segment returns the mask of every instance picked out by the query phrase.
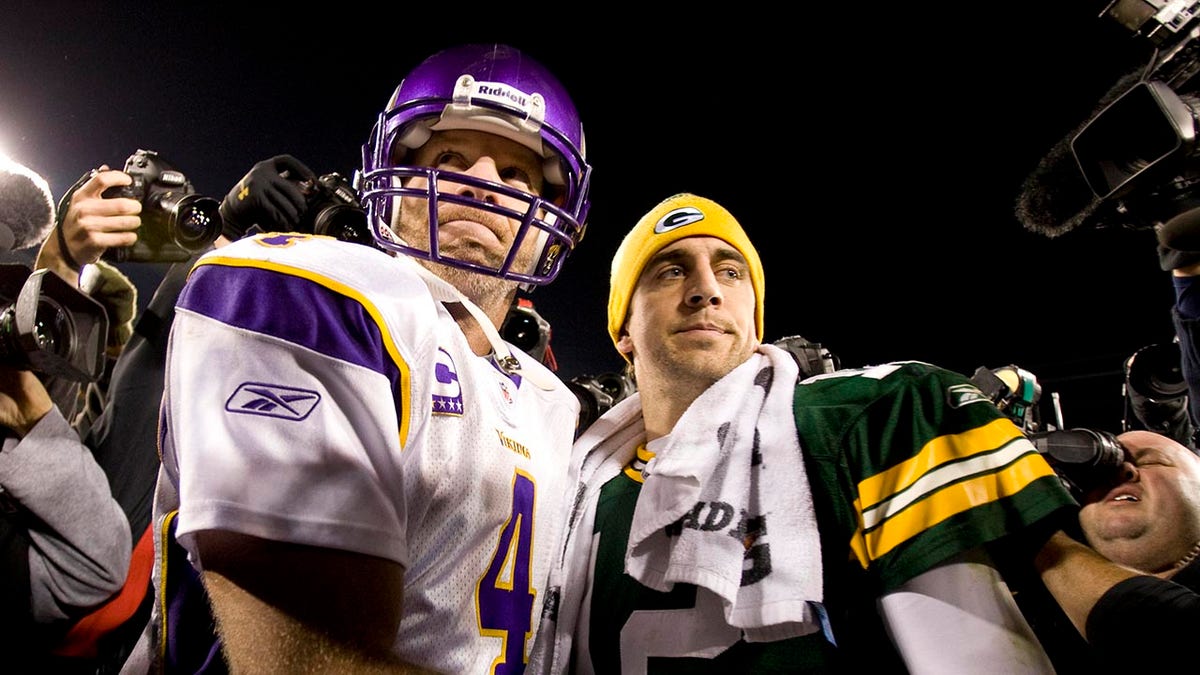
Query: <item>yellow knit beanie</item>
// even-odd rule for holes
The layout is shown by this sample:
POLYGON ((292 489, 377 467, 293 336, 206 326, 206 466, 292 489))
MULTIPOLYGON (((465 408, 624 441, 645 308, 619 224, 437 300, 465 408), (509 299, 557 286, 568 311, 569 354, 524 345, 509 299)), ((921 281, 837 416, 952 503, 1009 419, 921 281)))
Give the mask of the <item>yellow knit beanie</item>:
POLYGON ((682 238, 696 236, 709 236, 719 238, 737 249, 747 261, 756 300, 755 315, 757 338, 762 341, 764 329, 763 309, 764 287, 763 268, 756 250, 741 226, 728 210, 711 200, 688 193, 680 193, 664 200, 642 217, 621 243, 612 261, 608 307, 608 331, 615 346, 618 341, 635 285, 647 261, 664 247, 682 238))

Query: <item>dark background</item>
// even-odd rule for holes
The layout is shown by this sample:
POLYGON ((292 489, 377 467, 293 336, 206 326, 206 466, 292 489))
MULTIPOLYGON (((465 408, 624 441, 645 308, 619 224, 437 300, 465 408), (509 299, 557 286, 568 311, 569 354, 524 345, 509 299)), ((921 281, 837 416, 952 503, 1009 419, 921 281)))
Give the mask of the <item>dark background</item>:
MULTIPOLYGON (((622 235, 663 197, 686 190, 718 200, 735 214, 756 241, 766 269, 766 338, 798 334, 822 343, 851 367, 905 358, 929 361, 964 372, 1015 364, 1037 375, 1045 401, 1058 392, 1066 426, 1121 430, 1123 362, 1135 349, 1172 339, 1170 277, 1158 268, 1152 231, 1079 228, 1053 238, 1025 229, 1013 213, 1021 182, 1051 146, 1091 116, 1102 94, 1149 53, 1127 30, 1099 14, 1106 2, 894 3, 882 11, 856 3, 804 5, 793 9, 671 13, 609 3, 492 6, 486 11, 442 3, 440 12, 382 3, 110 3, 57 1, 0 4, 0 150, 46 177, 57 200, 82 173, 103 163, 118 168, 136 148, 154 149, 189 176, 198 192, 219 198, 256 162, 279 153, 292 153, 318 172, 354 173, 369 129, 403 74, 436 49, 467 41, 505 41, 525 51, 558 74, 580 108, 595 174, 589 231, 555 283, 532 294, 535 305, 553 326, 552 343, 564 379, 615 371, 622 365, 605 332, 608 263, 622 235)), ((147 301, 162 265, 125 264, 147 301)))

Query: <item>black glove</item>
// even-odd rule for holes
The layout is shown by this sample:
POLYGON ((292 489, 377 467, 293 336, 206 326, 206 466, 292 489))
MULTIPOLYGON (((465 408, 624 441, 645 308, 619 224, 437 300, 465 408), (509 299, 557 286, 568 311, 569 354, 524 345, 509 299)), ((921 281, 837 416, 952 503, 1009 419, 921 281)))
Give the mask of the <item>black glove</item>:
POLYGON ((284 154, 259 162, 230 190, 221 203, 219 210, 224 222, 222 234, 231 241, 239 239, 253 228, 259 231, 291 231, 296 229, 307 208, 305 183, 311 186, 317 182, 317 175, 293 156, 284 154))
POLYGON ((1181 251, 1168 248, 1160 244, 1157 248, 1160 266, 1163 271, 1170 271, 1177 268, 1188 267, 1200 262, 1200 252, 1196 251, 1181 251))

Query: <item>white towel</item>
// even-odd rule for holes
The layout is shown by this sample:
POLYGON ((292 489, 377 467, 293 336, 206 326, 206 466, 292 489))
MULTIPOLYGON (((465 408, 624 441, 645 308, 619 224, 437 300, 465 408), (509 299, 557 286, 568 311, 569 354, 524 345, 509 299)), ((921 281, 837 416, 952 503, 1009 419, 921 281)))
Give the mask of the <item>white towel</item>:
POLYGON ((708 589, 722 598, 728 624, 743 630, 748 641, 773 640, 811 633, 821 627, 812 603, 822 602, 822 578, 819 535, 791 406, 799 367, 788 353, 772 345, 761 345, 756 354, 707 390, 689 407, 649 464, 634 516, 626 558, 626 572, 646 586, 665 592, 680 581, 708 589))

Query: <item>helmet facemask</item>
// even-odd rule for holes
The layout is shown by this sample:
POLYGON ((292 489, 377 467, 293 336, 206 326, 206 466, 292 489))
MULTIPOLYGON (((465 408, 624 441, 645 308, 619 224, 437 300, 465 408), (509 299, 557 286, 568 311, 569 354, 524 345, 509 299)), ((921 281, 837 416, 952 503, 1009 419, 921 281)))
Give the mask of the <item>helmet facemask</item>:
POLYGON ((358 185, 378 243, 384 248, 449 266, 516 281, 527 289, 554 280, 566 256, 584 236, 590 169, 583 158, 583 136, 572 105, 546 71, 509 48, 491 47, 466 64, 438 62, 440 54, 430 58, 401 84, 387 110, 381 115, 364 150, 364 168, 358 185), (499 135, 532 150, 543 162, 544 196, 530 194, 511 186, 444 169, 411 164, 413 151, 423 146, 436 131, 465 129, 499 135), (438 247, 438 212, 466 207, 502 217, 518 225, 506 257, 483 261, 438 247), (406 214, 410 235, 407 242, 392 228, 400 209, 424 208, 428 229, 418 236, 411 233, 412 214, 406 214), (468 71, 454 76, 443 96, 438 96, 450 67, 465 67, 493 77, 508 74, 513 82, 477 79, 468 71), (540 86, 548 92, 525 91, 518 87, 540 86), (555 126, 570 119, 565 131, 555 126), (475 197, 481 192, 490 193, 488 198, 475 197))

